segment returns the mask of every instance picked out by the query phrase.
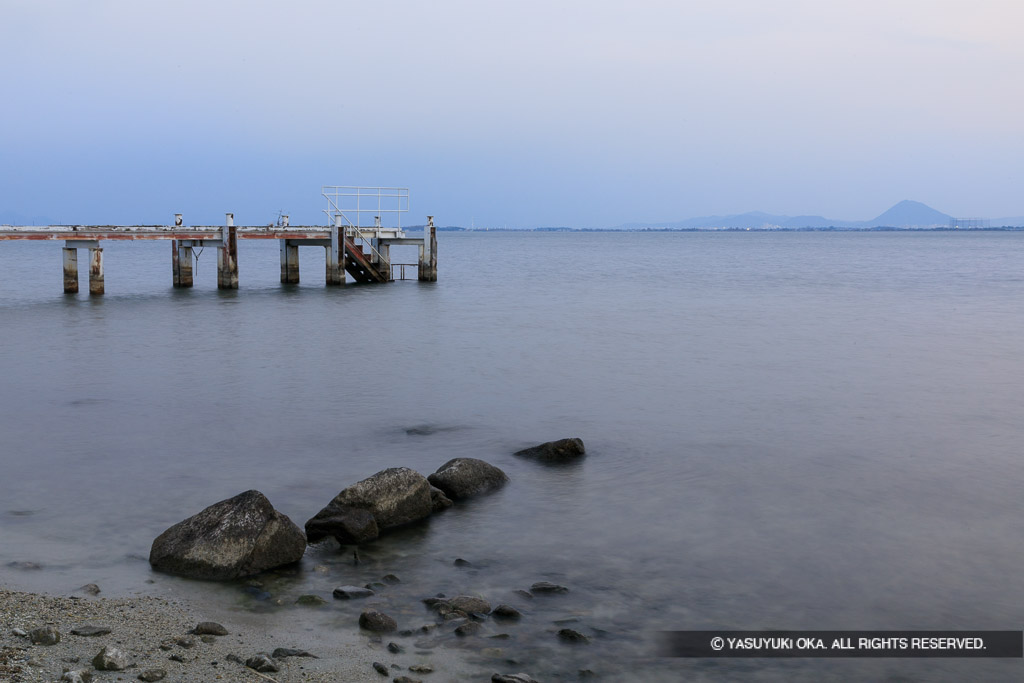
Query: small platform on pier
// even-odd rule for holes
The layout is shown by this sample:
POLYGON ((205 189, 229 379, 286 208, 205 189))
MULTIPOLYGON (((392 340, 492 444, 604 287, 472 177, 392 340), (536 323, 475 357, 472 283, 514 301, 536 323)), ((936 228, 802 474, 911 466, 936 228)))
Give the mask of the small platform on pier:
POLYGON ((298 283, 300 279, 298 247, 314 246, 326 249, 326 285, 346 284, 346 272, 356 283, 383 283, 406 278, 406 267, 416 266, 419 281, 437 281, 437 253, 436 230, 431 215, 421 237, 408 237, 402 227, 381 227, 381 215, 408 211, 408 190, 403 188, 370 188, 343 186, 325 186, 321 192, 328 200, 329 226, 290 226, 288 216, 282 215, 275 224, 263 226, 235 226, 233 214, 227 212, 224 226, 185 226, 182 214, 176 214, 173 225, 124 226, 104 225, 21 226, 0 226, 0 240, 63 241, 64 292, 78 293, 78 249, 89 249, 89 290, 91 294, 104 294, 104 267, 102 241, 167 240, 171 242, 173 287, 193 287, 193 249, 211 247, 217 248, 218 289, 237 289, 239 284, 238 265, 238 241, 248 239, 274 239, 280 242, 281 283, 298 283), (412 245, 420 247, 417 263, 392 263, 389 249, 395 245, 412 245), (360 227, 362 215, 374 213, 374 226, 360 227), (346 208, 344 200, 355 200, 355 208, 346 208), (395 208, 389 208, 385 200, 397 201, 395 208))

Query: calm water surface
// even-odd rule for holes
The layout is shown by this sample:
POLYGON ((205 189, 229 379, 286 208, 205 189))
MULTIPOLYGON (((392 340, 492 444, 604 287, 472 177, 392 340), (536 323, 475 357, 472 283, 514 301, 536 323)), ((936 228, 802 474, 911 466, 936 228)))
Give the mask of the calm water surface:
MULTIPOLYGON (((613 680, 1010 680, 1022 675, 1020 660, 674 660, 652 658, 652 633, 662 629, 1018 629, 1024 622, 1022 486, 1024 482, 1024 233, 441 234, 439 282, 326 289, 321 250, 302 250, 302 285, 279 285, 277 244, 244 241, 240 246, 240 291, 217 292, 213 249, 200 258, 195 289, 173 291, 166 243, 106 245, 106 296, 62 295, 59 244, 0 243, 0 329, 3 341, 0 404, 0 585, 61 593, 94 581, 108 594, 163 593, 195 596, 272 621, 296 596, 397 573, 404 582, 383 592, 378 602, 411 628, 430 620, 417 599, 438 592, 473 592, 523 608, 521 624, 485 629, 514 635, 477 659, 482 670, 527 670, 544 680, 571 679, 584 667, 613 680), (336 547, 311 547, 297 573, 266 576, 263 588, 190 582, 151 572, 146 559, 152 539, 168 526, 218 500, 255 487, 301 526, 342 488, 386 467, 407 466, 427 474, 452 457, 480 457, 506 470, 509 486, 366 547, 358 567, 336 547), (584 438, 589 455, 575 466, 550 468, 512 456, 518 448, 567 435, 584 438), (569 585, 570 594, 526 602, 512 593, 542 579, 569 585), (561 619, 595 640, 590 647, 566 648, 553 637, 561 619), (458 556, 474 563, 470 570, 452 566, 458 556)), ((308 617, 311 627, 351 626, 356 609, 336 602, 308 617)))

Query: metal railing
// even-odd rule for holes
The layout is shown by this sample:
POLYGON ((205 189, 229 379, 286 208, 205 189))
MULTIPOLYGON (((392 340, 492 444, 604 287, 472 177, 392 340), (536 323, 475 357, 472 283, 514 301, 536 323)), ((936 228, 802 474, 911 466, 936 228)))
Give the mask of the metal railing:
POLYGON ((328 215, 329 225, 335 225, 337 216, 341 215, 345 224, 356 227, 369 227, 362 219, 363 214, 374 215, 374 225, 379 227, 383 219, 393 214, 398 228, 401 229, 401 214, 409 212, 409 188, 346 186, 321 186, 322 195, 327 201, 327 208, 323 210, 328 215))
POLYGON ((390 266, 391 270, 390 277, 392 281, 397 279, 400 280, 413 279, 406 277, 405 268, 408 267, 417 267, 417 280, 418 278, 418 273, 419 263, 391 263, 390 266), (400 267, 401 278, 394 278, 394 270, 396 267, 400 267))

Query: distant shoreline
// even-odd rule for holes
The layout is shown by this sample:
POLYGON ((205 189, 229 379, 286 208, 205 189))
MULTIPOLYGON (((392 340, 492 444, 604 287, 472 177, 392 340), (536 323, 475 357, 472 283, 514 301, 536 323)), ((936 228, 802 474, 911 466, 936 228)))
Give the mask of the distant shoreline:
MULTIPOLYGON (((647 232, 695 232, 708 233, 731 232, 852 232, 856 233, 871 232, 947 232, 964 233, 987 232, 1009 232, 1024 231, 1024 226, 1011 226, 976 228, 926 227, 919 228, 893 227, 880 226, 868 228, 848 227, 760 227, 740 228, 736 227, 708 228, 550 228, 466 228, 454 226, 438 227, 439 232, 470 232, 474 233, 493 232, 547 232, 571 233, 584 232, 589 233, 602 232, 628 233, 647 232)), ((416 230, 415 225, 408 230, 416 230)))

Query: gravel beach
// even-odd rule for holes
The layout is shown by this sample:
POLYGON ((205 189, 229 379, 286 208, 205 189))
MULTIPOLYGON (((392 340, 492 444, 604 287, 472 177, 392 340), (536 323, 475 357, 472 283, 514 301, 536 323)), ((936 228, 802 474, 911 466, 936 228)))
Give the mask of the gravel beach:
MULTIPOLYGON (((213 620, 194 605, 152 596, 115 598, 43 595, 0 589, 0 680, 14 683, 57 682, 68 671, 89 672, 95 681, 132 681, 151 671, 149 679, 184 682, 231 681, 254 683, 261 681, 385 681, 402 676, 423 678, 407 667, 424 667, 423 657, 400 662, 381 645, 373 642, 355 632, 317 636, 313 634, 303 642, 290 642, 294 635, 268 632, 248 619, 241 624, 221 618, 228 635, 194 633, 198 624, 213 620), (310 652, 316 656, 275 657, 279 671, 260 673, 244 665, 247 660, 260 654, 272 654, 278 647, 310 652), (127 658, 127 668, 119 671, 98 671, 92 661, 107 645, 121 651, 127 658), (56 644, 33 644, 32 639, 46 639, 45 627, 52 627, 60 636, 56 644), (383 662, 388 668, 387 676, 373 669, 374 662, 383 662), (90 627, 99 627, 97 635, 87 635, 90 627)), ((466 680, 468 672, 440 653, 428 662, 433 671, 426 674, 430 681, 466 680)), ((481 672, 467 679, 480 679, 481 672)))

